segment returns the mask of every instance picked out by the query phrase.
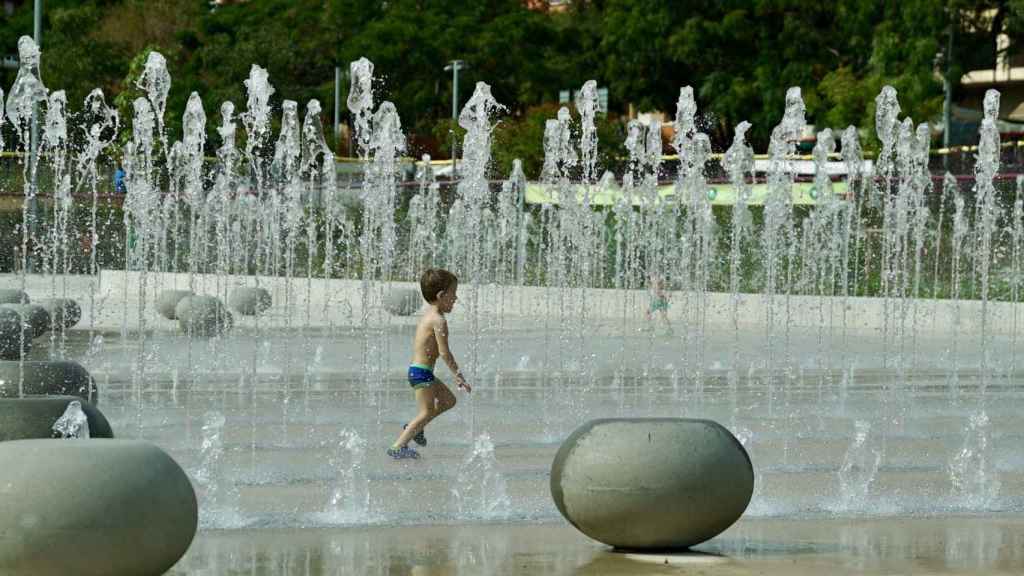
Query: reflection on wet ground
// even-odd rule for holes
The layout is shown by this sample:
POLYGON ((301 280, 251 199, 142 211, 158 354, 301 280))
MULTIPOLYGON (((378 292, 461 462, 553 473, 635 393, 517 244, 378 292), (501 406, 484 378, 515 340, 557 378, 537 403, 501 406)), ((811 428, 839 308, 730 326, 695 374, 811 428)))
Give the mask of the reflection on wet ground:
POLYGON ((450 526, 373 527, 326 529, 201 531, 186 557, 169 573, 175 576, 224 575, 274 576, 381 575, 447 576, 452 575, 647 575, 670 574, 772 575, 925 573, 930 574, 1019 574, 1024 572, 1024 517, 1018 516, 809 520, 762 519, 744 520, 723 534, 688 553, 667 551, 647 554, 614 551, 588 539, 566 524, 489 524, 450 526))

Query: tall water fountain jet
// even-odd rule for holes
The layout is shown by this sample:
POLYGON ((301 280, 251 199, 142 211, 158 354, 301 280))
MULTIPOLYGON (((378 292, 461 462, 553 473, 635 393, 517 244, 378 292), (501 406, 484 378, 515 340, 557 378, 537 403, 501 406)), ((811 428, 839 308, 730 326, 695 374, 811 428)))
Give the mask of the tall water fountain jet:
MULTIPOLYGON (((1015 193, 1015 200, 1013 206, 1011 220, 1011 240, 1012 244, 1010 257, 1011 261, 1011 302, 1019 304, 1021 297, 1022 274, 1024 276, 1024 176, 1018 176, 1016 180, 1015 193)), ((1017 367, 1017 350, 1019 314, 1016 306, 1013 312, 1011 334, 1011 355, 1008 372, 1015 372, 1017 367)))
MULTIPOLYGON (((4 103, 5 103, 4 92, 2 88, 0 88, 0 128, 2 128, 4 124, 7 120, 6 115, 4 109, 5 108, 4 103)), ((5 143, 2 131, 0 131, 0 150, 5 150, 5 143)))
POLYGON ((188 269, 190 273, 190 289, 196 292, 196 287, 192 278, 196 272, 210 272, 204 267, 209 260, 204 250, 208 245, 206 234, 209 228, 209 220, 211 216, 203 188, 204 184, 203 164, 205 152, 207 119, 199 94, 193 91, 189 96, 182 121, 182 139, 172 180, 180 183, 180 196, 182 207, 186 207, 190 220, 188 224, 190 232, 188 269))
MULTIPOLYGON (((485 222, 493 217, 489 207, 491 199, 488 171, 490 165, 492 133, 495 125, 495 115, 506 109, 492 96, 490 86, 483 82, 478 82, 472 95, 459 114, 459 124, 466 132, 463 143, 462 179, 457 188, 464 214, 462 218, 465 225, 459 233, 467 235, 462 244, 467 250, 463 259, 462 274, 467 277, 470 290, 466 299, 471 314, 469 330, 472 336, 469 355, 471 380, 479 380, 481 323, 479 312, 482 306, 481 285, 485 279, 487 263, 486 250, 495 244, 487 241, 489 227, 485 228, 485 222)), ((470 434, 475 433, 471 425, 470 434)))
POLYGON ((436 245, 436 237, 440 234, 439 223, 442 219, 440 212, 440 187, 429 154, 424 154, 417 169, 417 192, 410 200, 408 216, 410 235, 407 277, 414 278, 432 263, 441 257, 441 252, 436 245))
POLYGON ((996 122, 998 118, 1000 97, 999 92, 991 89, 986 92, 983 103, 984 116, 981 125, 977 161, 975 165, 976 186, 975 213, 975 228, 978 237, 974 254, 974 273, 980 283, 981 319, 980 349, 981 353, 982 394, 989 381, 990 357, 989 340, 989 311, 990 283, 994 237, 997 232, 999 213, 996 192, 993 182, 999 167, 1000 137, 996 122))
POLYGON ((952 199, 953 211, 952 218, 951 257, 952 262, 950 275, 951 297, 954 309, 950 351, 951 363, 949 379, 949 387, 952 395, 959 395, 960 355, 960 337, 962 318, 961 294, 962 286, 961 279, 965 245, 970 231, 970 224, 967 214, 966 202, 956 180, 952 175, 947 173, 944 179, 944 190, 952 190, 952 199))
POLYGON ((90 278, 89 300, 90 340, 95 329, 95 320, 97 313, 96 293, 99 269, 97 256, 101 243, 105 240, 111 244, 107 234, 100 234, 99 209, 100 177, 97 165, 100 155, 109 148, 119 133, 120 119, 116 110, 108 106, 101 90, 95 89, 86 96, 83 106, 85 141, 76 159, 76 174, 79 188, 87 188, 90 194, 90 212, 87 243, 89 261, 88 270, 90 278))
MULTIPOLYGON (((136 365, 133 371, 133 387, 137 397, 141 396, 141 389, 145 368, 145 312, 147 272, 153 259, 152 255, 159 254, 160 239, 166 225, 161 216, 161 194, 158 171, 154 156, 154 130, 156 126, 156 118, 149 100, 140 96, 133 103, 134 112, 133 135, 124 152, 125 187, 126 193, 123 216, 126 235, 125 270, 140 270, 138 288, 137 328, 141 336, 136 365)), ((125 340, 128 335, 128 308, 126 304, 122 313, 121 336, 125 340)), ((124 299, 127 304, 129 283, 124 281, 124 299)))
MULTIPOLYGON (((151 156, 156 150, 165 155, 162 162, 152 158, 147 161, 146 176, 157 194, 163 176, 170 178, 169 194, 163 199, 162 210, 164 223, 156 230, 147 230, 151 246, 144 243, 142 249, 152 248, 152 263, 157 269, 166 268, 176 272, 182 271, 185 266, 181 259, 187 249, 185 239, 191 237, 191 227, 184 229, 185 223, 181 215, 183 206, 180 189, 180 183, 173 171, 176 163, 180 161, 181 144, 169 145, 165 121, 166 106, 171 84, 171 79, 165 57, 157 51, 150 51, 144 64, 143 70, 136 82, 136 87, 144 92, 153 119, 144 121, 146 131, 151 121, 155 132, 154 141, 148 144, 151 149, 147 154, 151 156), (166 264, 162 261, 169 255, 170 262, 166 264)), ((151 256, 142 256, 140 294, 145 294, 146 273, 151 263, 146 260, 151 256)), ((135 109, 135 119, 139 119, 140 109, 136 100, 135 109)))
MULTIPOLYGON (((36 187, 36 176, 38 169, 38 151, 29 149, 30 126, 36 113, 36 107, 46 101, 48 91, 41 81, 39 72, 40 58, 40 49, 29 36, 22 36, 18 42, 19 68, 14 83, 8 93, 6 103, 6 118, 12 125, 22 149, 29 157, 23 164, 22 175, 24 194, 21 231, 22 241, 20 249, 22 275, 21 288, 25 291, 27 280, 26 276, 35 266, 29 257, 30 243, 36 241, 31 237, 38 233, 38 191, 36 187)), ((19 357, 23 357, 26 347, 24 331, 22 331, 19 357)), ((34 129, 30 137, 35 138, 34 129)))
POLYGON ((235 108, 233 102, 225 101, 220 106, 221 124, 215 129, 221 140, 221 145, 216 149, 217 170, 211 189, 207 196, 208 209, 213 218, 214 232, 218 249, 214 269, 219 277, 230 274, 247 275, 247 246, 250 235, 243 233, 242 203, 249 201, 248 197, 243 196, 234 201, 240 186, 240 167, 241 157, 236 144, 237 125, 235 119, 235 108))
MULTIPOLYGON (((39 158, 45 158, 52 178, 52 221, 50 225, 48 258, 49 262, 48 268, 52 276, 51 297, 66 297, 66 277, 72 272, 71 265, 74 252, 79 246, 70 244, 69 219, 73 216, 71 171, 69 165, 69 141, 67 121, 67 100, 64 90, 57 90, 49 95, 43 122, 43 131, 40 144, 39 158), (63 280, 60 287, 57 279, 63 280)), ((50 340, 51 357, 63 358, 66 350, 66 335, 63 325, 54 326, 51 321, 50 340)))
POLYGON ((38 46, 31 37, 22 36, 18 41, 19 68, 13 84, 7 95, 6 106, 6 120, 12 124, 23 147, 27 148, 29 130, 36 105, 44 103, 49 92, 42 82, 39 70, 41 53, 38 46))
MULTIPOLYGON (((249 78, 243 82, 247 91, 247 109, 241 115, 241 121, 246 133, 245 155, 249 163, 249 168, 255 181, 255 192, 258 200, 263 201, 263 192, 266 175, 266 171, 261 152, 271 135, 270 118, 271 111, 270 98, 275 92, 274 87, 270 84, 268 71, 255 64, 251 68, 249 78)), ((263 239, 263 235, 259 235, 258 239, 263 239)))
MULTIPOLYGON (((827 128, 819 132, 812 154, 815 167, 812 194, 817 199, 817 208, 803 223, 803 243, 801 259, 804 263, 802 270, 805 289, 817 295, 817 343, 815 357, 816 368, 823 368, 827 363, 827 350, 834 336, 834 311, 832 307, 836 294, 837 276, 844 276, 847 268, 839 259, 844 253, 842 246, 845 237, 843 223, 848 204, 842 202, 836 197, 829 169, 830 158, 835 153, 835 141, 831 130, 827 128)), ((819 379, 819 394, 824 383, 819 379)))
MULTIPOLYGON (((580 376, 582 381, 576 380, 581 386, 583 398, 592 391, 595 378, 592 366, 588 359, 588 311, 591 305, 589 300, 588 287, 600 284, 602 269, 599 263, 603 249, 602 235, 604 218, 602 213, 591 208, 598 170, 598 139, 596 122, 599 106, 596 80, 587 80, 576 95, 575 106, 580 118, 579 163, 581 171, 580 178, 583 198, 573 198, 569 206, 563 208, 563 214, 571 219, 561 221, 565 249, 575 249, 575 258, 570 254, 568 276, 568 288, 571 301, 576 302, 575 322, 563 324, 572 331, 563 331, 562 338, 570 352, 570 378, 574 374, 580 376)), ((583 403, 572 401, 570 405, 570 414, 582 421, 585 410, 583 403)))
POLYGON ((772 131, 769 147, 768 194, 765 203, 761 242, 765 269, 764 290, 766 322, 765 333, 765 356, 769 382, 772 386, 776 380, 775 371, 779 368, 778 349, 778 339, 784 343, 784 366, 791 369, 790 348, 790 303, 792 266, 795 258, 796 240, 792 217, 792 192, 794 176, 789 157, 795 153, 796 144, 806 123, 805 116, 805 106, 798 86, 787 90, 785 101, 786 106, 782 120, 772 131), (778 338, 776 325, 779 312, 776 308, 777 297, 780 292, 785 292, 784 310, 785 316, 783 340, 778 338))
MULTIPOLYGON (((311 195, 315 191, 317 202, 307 201, 312 205, 318 205, 322 208, 324 221, 322 227, 324 236, 323 275, 324 279, 330 279, 334 275, 336 258, 334 237, 337 229, 344 227, 343 212, 337 188, 337 175, 334 155, 327 143, 320 114, 322 110, 318 100, 312 99, 307 106, 307 111, 303 124, 302 139, 303 147, 301 175, 304 185, 311 195)), ((316 219, 311 215, 307 220, 307 300, 311 299, 311 290, 314 261, 318 248, 316 219)), ((311 321, 307 310, 307 325, 311 321)), ((325 315, 327 303, 325 299, 325 315)))
POLYGON ((350 63, 350 88, 346 103, 349 110, 353 115, 355 139, 359 147, 359 155, 364 158, 369 152, 371 137, 370 122, 373 112, 374 101, 372 84, 374 66, 366 57, 350 63))
POLYGON ((143 71, 137 82, 137 86, 146 92, 155 113, 158 133, 164 134, 165 130, 163 122, 165 114, 167 100, 171 85, 171 79, 166 60, 164 56, 158 52, 152 50, 147 56, 143 71))
MULTIPOLYGON (((844 130, 841 137, 841 156, 846 172, 847 200, 852 205, 846 209, 847 219, 845 229, 846 236, 844 261, 854 263, 854 271, 843 275, 843 285, 846 293, 854 296, 858 295, 860 272, 859 265, 864 233, 860 216, 864 206, 865 193, 864 160, 857 129, 851 125, 844 130)), ((843 317, 845 326, 846 313, 844 305, 843 317)))
POLYGON ((567 360, 562 346, 551 346, 551 320, 557 319, 557 342, 564 342, 567 336, 565 327, 567 318, 566 302, 568 298, 567 292, 570 281, 570 264, 566 252, 571 237, 569 221, 573 219, 569 215, 575 208, 577 199, 570 180, 572 171, 578 164, 579 156, 572 143, 571 116, 567 107, 561 107, 556 118, 546 120, 544 136, 544 160, 541 177, 549 194, 560 204, 561 210, 555 210, 549 205, 545 206, 541 216, 541 225, 547 232, 538 254, 538 260, 544 263, 546 269, 545 286, 545 344, 544 348, 545 396, 545 437, 560 436, 561 422, 550 413, 560 399, 551 392, 561 386, 567 371, 567 360), (558 352, 552 357, 552 349, 558 352), (553 308, 557 300, 558 309, 553 308))
POLYGON ((897 92, 893 87, 888 85, 883 87, 875 100, 876 112, 875 120, 876 134, 882 145, 882 149, 878 154, 875 165, 877 174, 881 178, 875 180, 875 185, 870 188, 868 200, 870 208, 882 208, 882 201, 887 201, 893 167, 893 158, 899 124, 898 118, 900 111, 897 92))
POLYGON ((745 248, 753 231, 753 217, 748 206, 751 190, 749 181, 753 179, 754 151, 746 142, 746 133, 752 125, 748 122, 742 121, 736 127, 732 144, 724 154, 723 163, 736 198, 731 213, 731 231, 729 261, 729 283, 732 311, 731 315, 733 334, 732 369, 729 377, 732 402, 736 403, 736 397, 740 364, 740 298, 741 267, 743 263, 745 248))
POLYGON ((362 318, 365 383, 368 403, 378 406, 378 418, 382 417, 380 405, 376 400, 387 361, 384 327, 383 307, 378 307, 377 323, 371 328, 370 317, 371 288, 377 288, 373 301, 382 303, 387 282, 392 279, 397 251, 397 233, 394 215, 397 205, 398 165, 399 154, 407 148, 397 111, 391 102, 382 102, 370 119, 372 68, 370 61, 362 59, 352 64, 352 86, 348 102, 356 123, 356 136, 363 154, 368 154, 361 196, 363 211, 362 233, 359 242, 362 270, 362 318))
POLYGON ((898 176, 895 191, 891 190, 883 203, 882 260, 882 288, 886 297, 885 304, 892 317, 885 332, 889 348, 895 350, 895 368, 900 372, 905 368, 907 339, 916 338, 916 319, 911 317, 913 310, 912 299, 919 285, 924 229, 930 216, 924 199, 931 182, 927 169, 929 127, 925 124, 915 132, 913 121, 907 118, 897 126, 896 163, 898 176))
POLYGON ((689 352, 684 358, 684 373, 693 374, 694 387, 699 394, 704 384, 708 303, 708 293, 710 289, 712 253, 715 246, 715 224, 707 182, 704 173, 705 166, 711 155, 710 137, 698 130, 696 123, 696 107, 692 87, 687 86, 681 89, 677 107, 673 145, 680 157, 679 179, 676 185, 676 204, 673 211, 663 211, 656 221, 660 232, 656 233, 654 275, 662 278, 668 270, 679 270, 678 277, 686 299, 684 303, 686 325, 683 331, 683 348, 689 352), (681 220, 682 230, 676 229, 681 220), (681 243, 681 250, 674 248, 681 243))

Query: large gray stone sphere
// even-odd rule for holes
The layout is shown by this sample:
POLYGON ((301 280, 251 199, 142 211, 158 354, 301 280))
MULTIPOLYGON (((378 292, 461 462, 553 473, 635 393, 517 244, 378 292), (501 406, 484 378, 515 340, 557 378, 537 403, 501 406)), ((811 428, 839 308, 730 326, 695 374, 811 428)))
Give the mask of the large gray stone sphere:
POLYGON ((83 439, 79 440, 23 440, 0 443, 0 484, 7 494, 0 509, 0 574, 7 576, 154 576, 165 573, 185 554, 195 534, 198 521, 197 503, 193 487, 181 467, 158 447, 138 440, 83 439))
POLYGON ((26 355, 31 349, 32 341, 30 328, 23 324, 21 315, 16 311, 0 306, 0 360, 19 360, 22 356, 23 351, 26 355), (22 334, 24 327, 24 337, 22 334))
POLYGON ((50 317, 51 329, 59 330, 60 328, 67 329, 74 327, 81 319, 81 308, 74 300, 63 298, 56 298, 52 299, 45 299, 35 302, 47 311, 50 317))
POLYGON ((0 361, 0 398, 19 398, 19 381, 24 395, 44 395, 75 396, 95 404, 98 400, 98 392, 94 381, 86 369, 76 362, 68 361, 0 361))
POLYGON ((424 302, 421 294, 419 290, 408 288, 393 288, 384 295, 382 304, 385 310, 394 315, 401 316, 408 316, 413 314, 420 310, 424 302))
POLYGON ((17 289, 0 289, 0 304, 29 304, 30 300, 28 296, 24 291, 17 289))
POLYGON ((35 304, 0 304, 0 308, 3 308, 15 311, 21 318, 32 338, 36 338, 44 334, 51 329, 51 318, 49 312, 42 306, 35 304))
POLYGON ((260 314, 270 308, 272 304, 271 294, 266 289, 259 287, 237 287, 230 292, 228 300, 230 308, 243 315, 252 316, 260 314))
POLYGON ((205 337, 218 336, 229 330, 233 324, 233 317, 220 300, 214 297, 193 295, 182 298, 176 307, 175 313, 182 331, 190 335, 205 337))
POLYGON ((170 320, 174 320, 178 319, 176 312, 176 308, 180 301, 186 297, 191 296, 192 292, 188 290, 163 290, 156 298, 155 306, 159 314, 170 320))
POLYGON ((45 439, 54 437, 53 430, 54 423, 65 413, 69 404, 76 401, 80 402, 82 410, 87 418, 90 438, 113 438, 113 433, 108 421, 95 406, 74 396, 33 396, 13 399, 7 398, 0 399, 0 441, 6 441, 26 439, 45 439))
POLYGON ((752 465, 744 448, 727 429, 713 421, 676 418, 624 418, 594 420, 586 423, 570 435, 561 446, 553 462, 550 479, 552 496, 559 511, 574 526, 589 537, 617 548, 634 549, 688 548, 713 537, 725 530, 742 515, 752 496, 754 479, 752 465))

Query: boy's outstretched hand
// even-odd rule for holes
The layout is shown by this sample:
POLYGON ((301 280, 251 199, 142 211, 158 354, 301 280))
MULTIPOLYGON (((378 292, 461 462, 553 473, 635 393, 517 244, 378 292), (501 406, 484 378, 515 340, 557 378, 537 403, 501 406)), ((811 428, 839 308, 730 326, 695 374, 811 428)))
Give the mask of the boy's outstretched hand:
POLYGON ((456 374, 456 379, 457 387, 466 391, 467 392, 471 392, 472 388, 466 381, 460 372, 459 374, 456 374))

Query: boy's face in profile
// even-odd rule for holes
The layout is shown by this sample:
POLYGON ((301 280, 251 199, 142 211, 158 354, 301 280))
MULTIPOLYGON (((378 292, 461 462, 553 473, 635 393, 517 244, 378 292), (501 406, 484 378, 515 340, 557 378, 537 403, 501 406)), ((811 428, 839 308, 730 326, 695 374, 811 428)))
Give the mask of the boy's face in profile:
POLYGON ((451 312, 457 299, 457 292, 458 284, 454 283, 450 288, 440 293, 437 299, 438 310, 443 313, 451 312))

